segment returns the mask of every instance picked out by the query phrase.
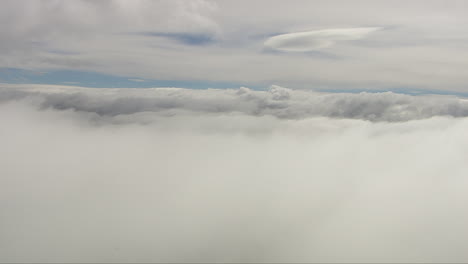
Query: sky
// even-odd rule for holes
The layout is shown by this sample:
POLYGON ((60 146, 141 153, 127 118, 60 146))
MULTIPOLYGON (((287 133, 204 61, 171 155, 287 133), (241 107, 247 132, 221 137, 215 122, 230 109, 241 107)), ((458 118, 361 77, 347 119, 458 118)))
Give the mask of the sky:
POLYGON ((344 1, 206 1, 119 1, 62 1, 56 0, 34 1, 8 1, 3 1, 0 13, 0 83, 41 83, 95 87, 141 87, 168 86, 194 88, 236 88, 243 86, 265 89, 272 84, 298 89, 333 90, 403 90, 420 89, 444 93, 466 93, 468 44, 465 12, 468 7, 466 1, 344 1))
POLYGON ((468 263, 468 176, 468 88, 468 34, 467 1, 204 1, 194 0, 115 1, 2 0, 0 11, 0 263, 468 263))

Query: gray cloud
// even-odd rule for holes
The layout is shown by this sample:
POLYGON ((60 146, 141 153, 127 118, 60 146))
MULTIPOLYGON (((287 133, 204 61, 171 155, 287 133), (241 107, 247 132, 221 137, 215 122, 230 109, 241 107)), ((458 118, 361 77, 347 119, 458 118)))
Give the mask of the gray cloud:
POLYGON ((134 89, 83 89, 77 88, 33 86, 1 90, 0 117, 2 125, 0 131, 0 262, 379 262, 464 262, 468 259, 466 222, 468 141, 466 136, 468 118, 451 118, 464 111, 465 103, 457 98, 417 97, 387 93, 379 94, 319 94, 276 87, 263 92, 243 88, 236 90, 134 89), (425 119, 391 123, 364 121, 373 112, 375 120, 404 120, 429 117, 425 119), (448 110, 449 117, 434 117, 448 110), (113 122, 100 122, 108 117, 113 122))
POLYGON ((32 1, 24 2, 4 0, 0 12, 0 67, 46 71, 61 69, 97 72, 134 78, 176 80, 208 80, 259 86, 280 83, 286 86, 305 88, 312 84, 334 89, 345 89, 365 86, 371 90, 386 87, 404 87, 458 91, 466 91, 467 75, 467 29, 458 25, 468 23, 465 12, 468 2, 455 0, 448 4, 444 1, 363 1, 345 4, 340 1, 288 1, 257 0, 242 4, 225 1, 149 1, 145 0, 123 1, 32 1), (295 52, 265 52, 264 43, 277 39, 271 45, 282 50, 309 50, 333 44, 325 53, 308 56, 295 52), (362 36, 355 28, 372 28, 384 28, 355 41, 342 40, 362 36), (280 33, 286 35, 269 38, 280 33), (305 31, 306 36, 296 35, 305 31))
POLYGON ((36 85, 36 88, 8 85, 4 85, 0 90, 0 100, 5 101, 23 99, 32 99, 41 107, 92 113, 102 117, 114 117, 149 112, 166 115, 174 115, 180 112, 186 112, 203 114, 232 113, 239 113, 255 116, 269 115, 285 119, 299 119, 315 117, 345 118, 392 122, 429 118, 437 116, 462 117, 468 116, 468 100, 449 96, 416 96, 392 93, 393 92, 350 94, 352 93, 323 93, 294 90, 278 86, 272 86, 266 91, 256 91, 245 87, 223 90, 219 89, 197 90, 177 88, 123 89, 101 89, 36 85))

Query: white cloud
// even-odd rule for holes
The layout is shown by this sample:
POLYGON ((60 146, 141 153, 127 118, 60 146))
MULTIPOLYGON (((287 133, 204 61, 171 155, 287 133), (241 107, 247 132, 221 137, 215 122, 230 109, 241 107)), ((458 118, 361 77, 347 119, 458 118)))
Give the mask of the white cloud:
MULTIPOLYGON (((465 103, 452 98, 411 97, 387 94, 375 95, 332 95, 310 94, 274 86, 269 92, 257 92, 249 89, 192 91, 183 89, 89 89, 35 86, 0 94, 0 205, 2 216, 0 223, 0 262, 343 262, 466 262, 468 258, 466 247, 468 240, 466 204, 467 200, 468 118, 433 117, 441 108, 456 109, 465 103), (275 117, 276 111, 299 112, 317 104, 321 108, 328 104, 345 109, 363 108, 378 113, 377 102, 429 113, 426 119, 392 123, 326 117, 326 110, 320 116, 295 119, 275 117)), ((405 111, 401 110, 402 119, 407 119, 405 111)))
POLYGON ((362 39, 371 33, 381 29, 378 27, 362 27, 358 28, 347 28, 325 29, 312 31, 288 33, 289 34, 283 34, 271 37, 264 42, 265 46, 276 50, 294 52, 303 52, 319 50, 333 46, 336 42, 362 39))

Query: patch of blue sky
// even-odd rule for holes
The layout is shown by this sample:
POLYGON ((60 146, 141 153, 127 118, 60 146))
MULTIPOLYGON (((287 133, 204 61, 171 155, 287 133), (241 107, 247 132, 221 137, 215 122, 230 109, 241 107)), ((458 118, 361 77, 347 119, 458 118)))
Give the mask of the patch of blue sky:
POLYGON ((213 36, 209 34, 195 33, 180 33, 158 32, 142 32, 138 34, 140 34, 145 36, 156 37, 162 37, 171 39, 183 44, 188 45, 200 46, 209 44, 214 42, 215 41, 213 36))
MULTIPOLYGON (((43 71, 37 71, 12 68, 0 68, 0 82, 4 83, 21 84, 43 84, 66 85, 70 85, 86 87, 103 88, 140 88, 163 87, 179 87, 195 89, 218 88, 222 89, 231 88, 238 88, 241 86, 247 86, 247 84, 226 82, 206 81, 171 80, 153 79, 148 79, 131 76, 117 76, 93 72, 69 70, 43 71)), ((254 89, 258 87, 250 87, 254 89)))
MULTIPOLYGON (((67 70, 44 71, 42 70, 29 70, 14 68, 0 68, 0 83, 23 84, 44 84, 63 85, 78 86, 94 88, 142 88, 165 87, 176 87, 194 89, 206 89, 210 88, 225 89, 236 89, 243 86, 248 87, 254 90, 268 90, 268 84, 261 84, 226 82, 207 81, 193 80, 176 80, 148 79, 131 76, 118 76, 94 72, 67 70)), ((320 92, 339 93, 358 93, 365 92, 369 93, 390 92, 412 95, 451 95, 461 97, 468 97, 468 92, 462 92, 443 90, 422 89, 406 87, 389 87, 381 89, 351 88, 344 89, 327 87, 327 88, 313 89, 320 92)))

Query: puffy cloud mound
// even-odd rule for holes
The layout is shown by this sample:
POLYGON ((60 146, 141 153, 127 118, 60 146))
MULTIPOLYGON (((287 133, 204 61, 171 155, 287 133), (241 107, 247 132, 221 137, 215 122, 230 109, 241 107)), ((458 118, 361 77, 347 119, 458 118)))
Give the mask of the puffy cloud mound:
POLYGON ((137 89, 90 89, 55 87, 32 87, 3 89, 0 94, 0 207, 2 214, 0 225, 0 262, 386 262, 464 262, 468 260, 467 201, 468 122, 465 102, 458 98, 418 97, 394 94, 321 94, 276 87, 261 92, 243 88, 235 90, 137 89), (404 122, 374 122, 368 120, 404 122))
POLYGON ((270 115, 284 119, 298 119, 321 116, 335 118, 344 118, 394 122, 428 118, 436 116, 468 117, 468 100, 447 96, 413 96, 389 92, 377 93, 330 93, 332 94, 294 90, 274 85, 266 91, 257 91, 244 87, 237 89, 215 89, 199 90, 176 88, 124 89, 101 89, 53 86, 9 86, 0 87, 0 100, 25 99, 32 100, 43 108, 70 109, 80 112, 92 113, 100 117, 119 117, 151 112, 156 116, 169 114, 174 115, 180 112, 204 114, 239 113, 256 116, 270 115))

